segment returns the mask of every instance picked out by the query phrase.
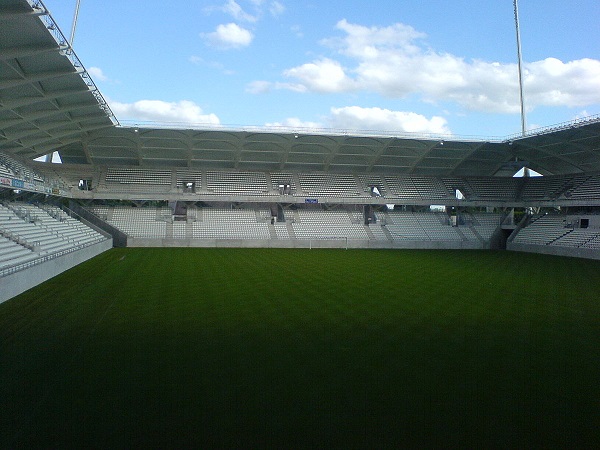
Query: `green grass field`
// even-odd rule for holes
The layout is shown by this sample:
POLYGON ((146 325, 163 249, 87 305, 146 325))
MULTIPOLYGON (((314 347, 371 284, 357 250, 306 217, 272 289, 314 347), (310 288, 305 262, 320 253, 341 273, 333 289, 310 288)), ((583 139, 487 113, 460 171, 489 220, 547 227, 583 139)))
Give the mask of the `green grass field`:
POLYGON ((0 448, 197 448, 400 447, 557 447, 592 446, 600 436, 600 261, 487 251, 298 250, 270 249, 114 249, 0 305, 0 448))

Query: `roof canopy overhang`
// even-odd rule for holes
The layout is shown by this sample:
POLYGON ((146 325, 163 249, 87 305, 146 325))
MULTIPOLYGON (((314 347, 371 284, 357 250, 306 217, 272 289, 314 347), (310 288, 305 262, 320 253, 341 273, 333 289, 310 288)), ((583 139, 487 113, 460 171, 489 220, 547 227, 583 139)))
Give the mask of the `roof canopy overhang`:
POLYGON ((211 128, 207 129, 177 129, 148 126, 136 127, 121 127, 90 77, 41 2, 30 0, 5 0, 0 7, 0 144, 0 150, 24 161, 58 151, 63 163, 117 166, 211 168, 233 170, 272 170, 306 172, 315 171, 343 173, 390 173, 435 176, 510 176, 524 165, 545 175, 600 171, 600 119, 575 123, 531 135, 494 141, 457 139, 453 137, 401 136, 309 131, 211 128))
POLYGON ((8 152, 23 159, 32 159, 81 140, 88 132, 111 127, 118 123, 90 77, 42 3, 38 1, 18 0, 3 0, 0 7, 0 151, 8 152))

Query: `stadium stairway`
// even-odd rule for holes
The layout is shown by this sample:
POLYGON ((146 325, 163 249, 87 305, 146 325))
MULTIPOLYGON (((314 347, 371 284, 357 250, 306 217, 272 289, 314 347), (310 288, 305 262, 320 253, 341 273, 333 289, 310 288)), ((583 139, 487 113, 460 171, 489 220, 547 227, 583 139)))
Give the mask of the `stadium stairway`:
POLYGON ((166 225, 165 233, 165 237, 168 239, 173 239, 174 235, 173 230, 173 223, 171 222, 167 222, 166 225))
POLYGON ((486 242, 482 235, 479 232, 473 224, 471 224, 467 227, 470 229, 474 236, 476 236, 479 241, 483 244, 487 243, 486 242))
POLYGON ((292 222, 288 221, 287 220, 286 225, 289 237, 291 239, 295 240, 296 238, 294 230, 292 224, 292 222))
POLYGON ((455 229, 457 233, 463 241, 467 241, 467 238, 461 229, 461 227, 455 227, 455 229))
POLYGON ((376 240, 376 239, 373 233, 368 225, 364 225, 365 230, 369 238, 369 240, 373 240, 372 241, 376 240))
POLYGON ((271 224, 271 222, 268 226, 270 237, 272 239, 278 239, 274 224, 271 224))

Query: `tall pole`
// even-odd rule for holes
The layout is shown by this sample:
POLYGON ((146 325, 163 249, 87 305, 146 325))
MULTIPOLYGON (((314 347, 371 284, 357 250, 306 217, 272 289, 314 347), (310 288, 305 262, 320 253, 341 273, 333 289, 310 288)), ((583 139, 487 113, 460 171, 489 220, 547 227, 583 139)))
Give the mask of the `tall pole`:
POLYGON ((520 29, 519 25, 518 6, 518 0, 513 0, 514 4, 514 11, 516 34, 517 45, 518 67, 519 94, 520 100, 521 122, 521 127, 522 135, 524 136, 526 132, 526 123, 524 102, 523 83, 522 57, 521 48, 520 29))
POLYGON ((76 3, 75 11, 72 26, 69 44, 72 49, 75 35, 75 33, 78 17, 80 5, 80 0, 77 0, 76 3))

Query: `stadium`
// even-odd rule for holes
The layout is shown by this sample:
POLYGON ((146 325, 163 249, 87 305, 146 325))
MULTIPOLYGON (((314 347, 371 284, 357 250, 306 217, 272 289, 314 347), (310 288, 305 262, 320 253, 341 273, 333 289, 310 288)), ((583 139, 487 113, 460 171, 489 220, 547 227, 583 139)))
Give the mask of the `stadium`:
POLYGON ((259 447, 455 447, 462 446, 535 447, 593 446, 598 439, 600 351, 600 117, 594 116, 493 140, 380 132, 211 126, 204 128, 121 124, 40 0, 4 0, 0 6, 0 411, 0 446, 4 448, 259 447), (513 177, 520 170, 543 175, 513 177), (61 164, 52 164, 53 154, 60 155, 61 164))

